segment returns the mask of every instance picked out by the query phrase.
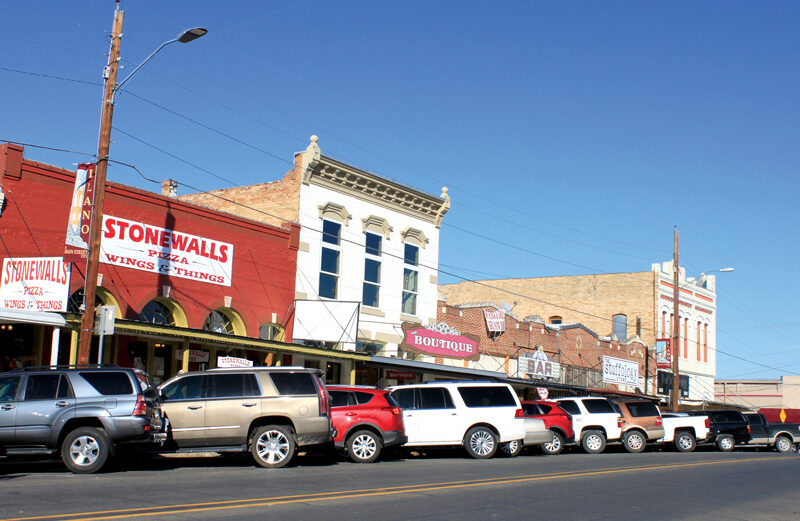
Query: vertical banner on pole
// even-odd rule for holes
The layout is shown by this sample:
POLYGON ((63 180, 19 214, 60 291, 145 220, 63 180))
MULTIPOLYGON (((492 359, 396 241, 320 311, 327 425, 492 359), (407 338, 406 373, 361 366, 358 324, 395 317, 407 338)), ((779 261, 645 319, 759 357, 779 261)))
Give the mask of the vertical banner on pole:
POLYGON ((91 221, 96 163, 85 163, 78 166, 70 211, 68 217, 64 256, 65 262, 78 262, 85 261, 87 257, 89 236, 91 221))

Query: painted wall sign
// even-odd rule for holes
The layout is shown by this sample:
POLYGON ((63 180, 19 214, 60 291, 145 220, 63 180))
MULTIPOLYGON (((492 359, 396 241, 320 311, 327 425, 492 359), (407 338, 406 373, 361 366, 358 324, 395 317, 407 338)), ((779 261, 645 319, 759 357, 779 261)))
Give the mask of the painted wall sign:
POLYGON ((488 332, 505 332, 505 315, 504 311, 500 310, 494 310, 484 309, 484 314, 487 326, 488 332))
POLYGON ((531 354, 524 354, 518 358, 520 369, 530 376, 539 379, 549 379, 558 380, 560 377, 560 363, 554 362, 550 359, 539 345, 538 350, 531 354))
POLYGON ((603 355, 602 359, 603 363, 603 382, 622 385, 635 386, 639 384, 638 365, 636 362, 603 355))
POLYGON ((461 333, 444 323, 439 323, 427 328, 415 323, 403 322, 402 327, 404 334, 404 339, 400 346, 415 352, 431 356, 456 359, 477 360, 481 357, 478 351, 479 339, 476 335, 461 333))
POLYGON ((176 277, 225 286, 230 286, 232 278, 233 245, 207 238, 191 235, 177 231, 106 215, 104 219, 100 261, 109 264, 176 277))
POLYGON ((5 308, 20 310, 66 312, 67 308, 70 277, 71 272, 69 264, 59 257, 45 257, 41 258, 7 258, 3 260, 2 274, 0 280, 0 305, 5 308))

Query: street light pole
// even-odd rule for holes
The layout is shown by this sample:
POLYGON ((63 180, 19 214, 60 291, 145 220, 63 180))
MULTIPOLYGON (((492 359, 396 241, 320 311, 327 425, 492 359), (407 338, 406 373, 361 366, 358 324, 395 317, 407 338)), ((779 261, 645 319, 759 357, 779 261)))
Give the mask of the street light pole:
POLYGON ((680 332, 679 301, 680 297, 679 276, 679 248, 678 231, 675 227, 674 236, 674 259, 673 263, 674 277, 673 283, 674 287, 673 297, 674 301, 674 316, 672 336, 672 366, 674 379, 673 383, 672 398, 672 410, 677 412, 679 409, 679 364, 680 332))

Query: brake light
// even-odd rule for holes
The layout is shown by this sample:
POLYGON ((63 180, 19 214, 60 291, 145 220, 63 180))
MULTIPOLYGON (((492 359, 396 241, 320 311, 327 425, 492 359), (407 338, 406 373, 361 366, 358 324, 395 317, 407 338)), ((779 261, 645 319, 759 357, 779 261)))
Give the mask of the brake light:
POLYGON ((747 430, 750 435, 751 432, 751 426, 749 423, 747 426, 747 430))
POLYGON ((620 416, 619 416, 617 421, 618 425, 618 428, 622 428, 623 427, 625 422, 623 418, 620 416))
POLYGON ((663 420, 661 416, 660 416, 656 418, 656 425, 658 426, 662 426, 663 424, 663 420))
POLYGON ((137 394, 137 401, 134 408, 132 415, 135 416, 147 416, 146 409, 146 403, 142 394, 137 394))
POLYGON ((401 415, 402 411, 400 407, 383 407, 381 410, 385 411, 389 411, 394 415, 401 415))
POLYGON ((518 408, 515 412, 515 418, 523 418, 524 416, 524 412, 522 408, 518 408))
POLYGON ((710 420, 707 416, 704 423, 705 427, 706 428, 710 428, 710 420))
POLYGON ((319 405, 319 416, 327 416, 331 406, 331 397, 326 388, 323 381, 318 377, 320 376, 314 375, 317 382, 317 386, 319 391, 318 395, 319 405))

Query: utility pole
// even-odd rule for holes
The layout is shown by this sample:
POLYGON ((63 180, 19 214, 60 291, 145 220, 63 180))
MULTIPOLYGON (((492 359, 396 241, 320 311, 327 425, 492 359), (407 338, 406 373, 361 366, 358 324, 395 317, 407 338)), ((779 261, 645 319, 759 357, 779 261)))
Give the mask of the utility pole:
POLYGON ((94 199, 92 213, 84 292, 84 308, 81 321, 77 364, 88 364, 94 325, 94 309, 100 253, 101 236, 104 206, 104 200, 114 103, 113 99, 118 70, 124 14, 118 7, 115 12, 108 63, 104 71, 105 83, 95 177, 94 199))
POLYGON ((680 319, 679 314, 680 306, 679 301, 680 297, 679 278, 679 248, 678 231, 675 227, 674 234, 674 259, 673 263, 674 277, 673 283, 674 287, 673 297, 674 301, 674 315, 672 335, 672 367, 674 379, 672 393, 672 410, 677 412, 679 409, 679 363, 680 339, 680 319))

